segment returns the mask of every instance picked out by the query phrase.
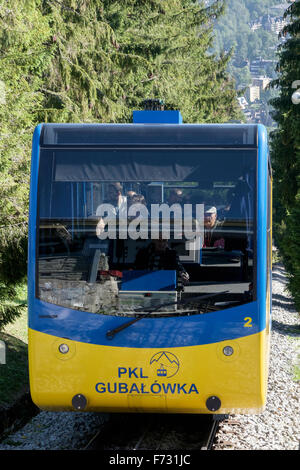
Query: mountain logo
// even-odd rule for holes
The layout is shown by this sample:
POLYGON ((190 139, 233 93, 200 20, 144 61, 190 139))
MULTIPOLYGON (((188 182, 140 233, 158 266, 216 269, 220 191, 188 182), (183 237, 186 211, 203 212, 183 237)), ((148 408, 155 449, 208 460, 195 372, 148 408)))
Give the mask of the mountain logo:
POLYGON ((155 371, 157 377, 164 377, 169 378, 174 376, 178 372, 180 364, 178 359, 173 353, 166 351, 160 351, 152 356, 150 361, 150 365, 155 371))

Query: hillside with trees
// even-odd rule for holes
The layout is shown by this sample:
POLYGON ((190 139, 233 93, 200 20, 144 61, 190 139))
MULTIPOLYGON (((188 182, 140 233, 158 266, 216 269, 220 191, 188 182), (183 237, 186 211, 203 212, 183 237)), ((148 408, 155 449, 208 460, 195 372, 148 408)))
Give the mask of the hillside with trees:
POLYGON ((228 73, 236 80, 236 87, 242 97, 240 101, 246 118, 248 122, 260 122, 269 127, 277 126, 272 117, 272 108, 269 101, 276 97, 276 90, 268 88, 270 81, 276 78, 277 47, 285 42, 285 37, 278 35, 287 23, 287 18, 283 18, 284 11, 290 3, 284 2, 284 0, 227 0, 225 14, 216 20, 214 49, 215 53, 222 50, 232 51, 232 57, 228 65, 228 73))
MULTIPOLYGON (((215 51, 224 51, 233 50, 233 59, 230 65, 230 70, 237 80, 237 85, 242 85, 249 84, 251 79, 250 70, 250 63, 259 57, 270 61, 276 60, 277 42, 278 34, 281 24, 277 24, 285 8, 279 8, 283 2, 282 0, 227 0, 227 5, 225 14, 217 22, 215 30, 215 51)), ((272 63, 271 63, 260 71, 265 73, 272 78, 275 78, 275 69, 272 63)))

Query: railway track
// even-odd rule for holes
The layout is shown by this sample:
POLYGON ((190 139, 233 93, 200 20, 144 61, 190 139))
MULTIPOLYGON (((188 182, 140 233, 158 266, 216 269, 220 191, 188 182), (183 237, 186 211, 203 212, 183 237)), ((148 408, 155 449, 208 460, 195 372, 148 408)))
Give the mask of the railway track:
POLYGON ((127 451, 130 450, 153 450, 157 451, 162 450, 167 451, 182 450, 187 451, 212 450, 212 448, 219 424, 225 417, 224 415, 197 415, 127 414, 112 414, 110 419, 103 428, 93 436, 83 450, 127 451))

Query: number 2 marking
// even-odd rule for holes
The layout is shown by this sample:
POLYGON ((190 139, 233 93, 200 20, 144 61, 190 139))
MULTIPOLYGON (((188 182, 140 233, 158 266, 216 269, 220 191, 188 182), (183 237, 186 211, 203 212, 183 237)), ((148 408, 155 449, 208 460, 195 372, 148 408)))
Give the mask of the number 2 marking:
POLYGON ((246 323, 245 322, 244 327, 252 327, 252 318, 250 317, 245 317, 244 320, 246 323))

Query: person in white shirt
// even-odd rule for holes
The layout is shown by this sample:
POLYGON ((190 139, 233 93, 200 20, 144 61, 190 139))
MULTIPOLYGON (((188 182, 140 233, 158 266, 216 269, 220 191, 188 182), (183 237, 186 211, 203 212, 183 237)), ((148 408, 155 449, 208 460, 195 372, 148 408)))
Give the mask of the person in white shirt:
MULTIPOLYGON (((127 210, 127 197, 122 195, 123 186, 118 182, 108 184, 107 196, 107 200, 103 204, 111 204, 111 215, 116 215, 124 209, 127 210)), ((96 227, 96 233, 98 237, 104 230, 105 224, 102 216, 102 212, 101 205, 96 209, 96 216, 100 216, 99 220, 96 227)))

